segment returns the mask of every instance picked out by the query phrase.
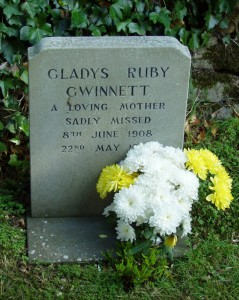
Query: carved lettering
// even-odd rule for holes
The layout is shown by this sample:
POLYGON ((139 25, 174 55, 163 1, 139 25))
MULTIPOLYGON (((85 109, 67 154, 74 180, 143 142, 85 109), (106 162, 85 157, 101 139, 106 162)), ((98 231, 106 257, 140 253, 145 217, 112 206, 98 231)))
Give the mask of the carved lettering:
POLYGON ((118 131, 95 131, 93 135, 92 134, 92 138, 117 138, 118 136, 118 131))
POLYGON ((128 71, 127 72, 128 78, 151 78, 166 77, 166 73, 169 69, 169 67, 163 68, 165 67, 159 67, 153 66, 155 67, 128 67, 128 71))
POLYGON ((100 118, 101 117, 95 118, 97 117, 90 117, 86 118, 66 118, 65 120, 65 124, 68 125, 98 125, 100 118))
POLYGON ((151 122, 151 118, 149 117, 138 117, 134 116, 136 117, 112 117, 110 124, 147 124, 151 122))
POLYGON ((116 151, 114 152, 118 151, 118 149, 120 145, 119 144, 117 145, 97 145, 95 153, 96 152, 100 152, 99 151, 103 152, 107 152, 111 151, 109 152, 116 151))

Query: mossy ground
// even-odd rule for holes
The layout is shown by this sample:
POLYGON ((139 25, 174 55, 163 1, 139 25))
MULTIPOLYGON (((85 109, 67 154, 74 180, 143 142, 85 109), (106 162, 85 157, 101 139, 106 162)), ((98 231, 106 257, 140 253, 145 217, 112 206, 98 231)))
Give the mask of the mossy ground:
POLYGON ((218 211, 205 200, 205 190, 200 191, 200 202, 193 208, 193 231, 189 241, 189 251, 185 256, 174 261, 174 265, 169 268, 167 274, 161 278, 156 278, 151 282, 128 289, 122 282, 115 271, 108 267, 106 263, 76 264, 28 264, 26 248, 25 212, 29 204, 23 200, 28 197, 27 181, 25 185, 20 178, 16 183, 16 178, 7 180, 2 178, 0 194, 0 249, 1 253, 0 260, 0 299, 25 299, 81 299, 85 300, 108 299, 166 299, 170 300, 179 299, 237 299, 239 291, 239 235, 238 231, 239 225, 238 215, 239 211, 239 178, 238 174, 239 158, 238 154, 239 146, 238 134, 239 130, 239 120, 234 118, 224 121, 210 122, 202 119, 203 114, 198 114, 198 119, 191 119, 190 129, 186 134, 186 147, 206 147, 218 155, 233 178, 233 193, 234 199, 230 209, 223 211, 218 211), (201 138, 196 137, 201 134, 201 138))

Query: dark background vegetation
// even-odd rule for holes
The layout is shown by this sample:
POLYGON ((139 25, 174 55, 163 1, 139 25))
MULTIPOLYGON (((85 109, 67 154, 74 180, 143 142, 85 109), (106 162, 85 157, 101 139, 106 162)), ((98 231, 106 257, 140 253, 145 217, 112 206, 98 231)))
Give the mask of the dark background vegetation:
POLYGON ((231 42, 238 47, 239 3, 235 0, 191 0, 166 1, 116 0, 94 0, 85 1, 67 0, 63 1, 31 0, 27 1, 17 0, 0 0, 0 161, 0 299, 156 299, 237 299, 239 291, 239 264, 238 260, 239 224, 238 218, 239 208, 239 119, 233 116, 226 120, 214 120, 208 112, 213 104, 200 103, 196 105, 194 92, 190 93, 185 136, 185 147, 196 148, 207 148, 215 153, 220 159, 233 179, 233 201, 230 210, 218 211, 210 204, 205 201, 207 190, 203 185, 200 191, 200 200, 193 209, 193 232, 189 240, 189 251, 186 257, 175 261, 173 269, 168 271, 168 276, 164 278, 155 278, 153 285, 149 282, 130 291, 125 291, 125 287, 118 277, 115 271, 103 264, 79 265, 29 265, 26 256, 26 242, 25 213, 29 208, 29 130, 28 107, 28 73, 27 48, 36 43, 42 38, 51 36, 156 35, 174 36, 183 44, 189 47, 192 54, 199 49, 206 46, 213 35, 221 47, 230 47, 231 42))

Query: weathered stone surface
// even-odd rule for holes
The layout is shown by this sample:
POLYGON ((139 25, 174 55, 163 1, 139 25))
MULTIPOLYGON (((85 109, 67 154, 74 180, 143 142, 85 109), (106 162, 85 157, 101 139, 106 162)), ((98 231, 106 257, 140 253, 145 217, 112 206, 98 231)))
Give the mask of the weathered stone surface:
POLYGON ((190 54, 187 48, 181 45, 176 39, 169 37, 125 37, 67 38, 48 38, 41 40, 39 44, 29 49, 30 126, 31 172, 31 193, 32 217, 28 218, 28 246, 30 260, 57 262, 88 260, 99 258, 101 251, 112 248, 115 240, 112 230, 104 218, 100 217, 104 207, 108 205, 110 200, 101 201, 96 193, 96 183, 103 167, 120 161, 134 144, 150 141, 158 141, 165 145, 182 148, 190 66, 190 54), (101 240, 98 234, 105 234, 109 237, 101 240))
POLYGON ((190 65, 190 55, 187 49, 174 38, 166 37, 104 37, 100 38, 45 38, 36 46, 29 49, 30 98, 30 114, 31 136, 30 142, 31 154, 31 193, 32 217, 49 217, 92 216, 101 214, 102 209, 109 203, 100 201, 96 193, 95 185, 100 172, 104 166, 120 161, 128 150, 133 144, 155 140, 167 145, 182 147, 190 65))
POLYGON ((215 107, 216 111, 211 116, 215 118, 228 118, 232 116, 238 116, 239 90, 239 66, 237 57, 238 57, 239 52, 237 44, 233 41, 231 45, 226 45, 220 42, 215 38, 212 38, 208 46, 197 51, 193 54, 192 63, 192 77, 195 89, 197 90, 197 97, 201 102, 207 101, 219 103, 218 107, 215 107))
POLYGON ((50 262, 79 262, 103 259, 102 252, 111 249, 115 248, 115 233, 112 227, 108 224, 103 216, 98 217, 82 218, 77 217, 65 218, 28 218, 28 235, 29 261, 50 262))

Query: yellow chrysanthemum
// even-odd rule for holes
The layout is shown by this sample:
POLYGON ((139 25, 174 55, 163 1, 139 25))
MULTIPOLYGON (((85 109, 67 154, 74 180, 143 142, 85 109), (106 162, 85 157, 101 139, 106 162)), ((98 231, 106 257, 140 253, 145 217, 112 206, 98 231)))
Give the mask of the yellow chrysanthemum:
POLYGON ((175 235, 171 235, 167 237, 164 241, 164 245, 167 247, 174 248, 175 244, 176 246, 177 240, 177 236, 175 235))
POLYGON ((123 187, 128 188, 134 181, 136 177, 136 174, 129 174, 123 170, 123 168, 116 164, 117 165, 106 166, 102 171, 96 186, 97 191, 100 195, 101 200, 102 199, 106 198, 107 194, 113 191, 115 192, 123 188, 123 187))
POLYGON ((224 184, 227 184, 228 188, 230 188, 231 190, 232 184, 232 180, 227 172, 223 166, 221 166, 218 171, 217 174, 217 175, 220 179, 220 180, 224 182, 224 184))
POLYGON ((224 210, 229 207, 231 202, 233 199, 233 197, 231 193, 231 180, 229 176, 228 177, 226 181, 224 177, 220 177, 220 175, 217 175, 213 177, 215 178, 210 178, 213 184, 213 186, 208 187, 215 192, 206 197, 206 200, 212 202, 220 211, 220 209, 224 210))
POLYGON ((193 171, 197 176, 203 180, 205 180, 206 179, 208 170, 206 166, 205 162, 201 153, 199 150, 191 149, 192 150, 187 150, 185 149, 184 151, 188 159, 187 163, 186 161, 186 166, 188 169, 193 171))
POLYGON ((216 174, 220 168, 221 166, 221 162, 215 154, 214 154, 210 151, 206 149, 201 149, 200 152, 201 155, 204 160, 206 167, 209 171, 212 174, 216 174))

